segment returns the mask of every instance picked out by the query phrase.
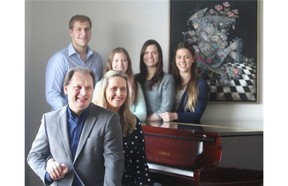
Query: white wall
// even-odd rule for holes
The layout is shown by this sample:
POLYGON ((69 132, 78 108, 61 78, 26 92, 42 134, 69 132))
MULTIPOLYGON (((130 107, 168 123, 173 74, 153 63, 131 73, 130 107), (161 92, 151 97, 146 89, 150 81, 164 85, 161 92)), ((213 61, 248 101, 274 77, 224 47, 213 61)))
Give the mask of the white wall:
MULTIPOLYGON (((168 72, 169 38, 169 0, 114 0, 74 1, 70 0, 60 1, 55 1, 31 0, 25 2, 25 155, 26 155, 37 132, 39 127, 42 114, 50 109, 45 100, 44 90, 45 74, 45 69, 48 59, 54 52, 67 46, 70 41, 68 31, 68 22, 72 15, 77 14, 83 14, 87 15, 91 18, 93 23, 92 30, 92 38, 90 42, 90 47, 101 53, 105 62, 110 51, 118 46, 126 47, 132 59, 134 73, 139 72, 139 56, 142 45, 146 40, 151 38, 155 39, 161 44, 165 63, 164 70, 168 72)), ((263 129, 262 80, 262 65, 258 67, 260 77, 259 104, 217 104, 213 103, 209 104, 205 113, 202 119, 203 123, 214 125, 223 125, 263 129)), ((32 173, 30 168, 26 166, 26 185, 40 185, 39 179, 32 173)), ((260 55, 260 64, 262 64, 262 59, 260 55)))

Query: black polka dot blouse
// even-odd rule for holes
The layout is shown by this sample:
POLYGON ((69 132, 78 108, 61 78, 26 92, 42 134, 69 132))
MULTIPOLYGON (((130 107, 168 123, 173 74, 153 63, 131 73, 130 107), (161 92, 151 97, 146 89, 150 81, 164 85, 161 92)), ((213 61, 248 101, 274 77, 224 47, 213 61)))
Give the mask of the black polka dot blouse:
POLYGON ((123 146, 125 163, 124 166, 124 172, 122 180, 122 184, 134 186, 147 185, 153 185, 149 174, 149 170, 146 159, 145 144, 143 131, 140 123, 137 121, 136 127, 133 132, 133 133, 127 135, 123 137, 123 146))

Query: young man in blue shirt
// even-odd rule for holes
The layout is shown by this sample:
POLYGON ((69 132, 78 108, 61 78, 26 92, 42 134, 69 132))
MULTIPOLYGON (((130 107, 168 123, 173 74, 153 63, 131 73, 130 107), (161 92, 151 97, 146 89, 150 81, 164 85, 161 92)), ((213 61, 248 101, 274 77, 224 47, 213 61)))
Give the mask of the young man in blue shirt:
POLYGON ((101 55, 97 52, 93 51, 88 45, 91 37, 91 33, 92 23, 89 17, 82 15, 75 15, 70 19, 69 26, 70 35, 71 39, 71 43, 65 48, 55 53, 49 60, 46 69, 45 92, 46 100, 51 107, 52 110, 55 110, 67 104, 67 98, 63 91, 63 86, 64 78, 69 69, 79 66, 86 67, 92 70, 93 74, 94 72, 96 82, 102 78, 103 74, 103 61, 101 55))

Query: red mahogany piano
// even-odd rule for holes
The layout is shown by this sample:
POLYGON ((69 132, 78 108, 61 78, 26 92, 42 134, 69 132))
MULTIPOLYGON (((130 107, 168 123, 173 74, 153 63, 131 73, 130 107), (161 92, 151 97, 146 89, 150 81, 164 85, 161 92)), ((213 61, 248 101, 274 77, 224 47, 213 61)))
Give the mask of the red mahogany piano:
MULTIPOLYGON (((236 177, 241 178, 241 175, 246 175, 242 168, 231 169, 229 166, 235 164, 232 159, 235 157, 237 158, 237 154, 231 154, 229 149, 232 148, 235 153, 242 154, 226 144, 237 138, 236 143, 239 142, 239 151, 243 150, 242 146, 250 146, 246 143, 249 136, 253 136, 251 131, 243 129, 239 130, 235 130, 239 133, 231 133, 231 129, 219 126, 215 127, 211 126, 193 124, 175 123, 171 122, 167 123, 153 122, 142 123, 142 127, 144 132, 147 158, 148 163, 152 178, 155 182, 159 183, 163 186, 170 185, 192 185, 199 186, 201 180, 201 186, 203 181, 209 175, 208 179, 210 179, 211 185, 252 185, 262 184, 262 170, 255 179, 251 177, 253 184, 247 184, 249 180, 247 182, 231 180, 239 178, 233 178, 233 175, 237 170, 236 177), (214 175, 221 179, 228 176, 230 180, 228 182, 221 180, 213 180, 214 175), (225 158, 223 164, 229 163, 228 167, 222 167, 223 156, 225 158), (241 145, 243 138, 245 143, 241 145), (223 170, 229 170, 224 173, 223 170), (223 147, 223 139, 225 145, 223 147)), ((261 157, 256 157, 258 162, 260 158, 260 168, 261 166, 261 157)), ((255 158, 250 156, 248 151, 247 158, 255 158)), ((246 157, 242 156, 244 161, 246 161, 246 157)), ((261 145, 259 153, 261 156, 261 145)), ((252 175, 250 171, 246 173, 252 175)))

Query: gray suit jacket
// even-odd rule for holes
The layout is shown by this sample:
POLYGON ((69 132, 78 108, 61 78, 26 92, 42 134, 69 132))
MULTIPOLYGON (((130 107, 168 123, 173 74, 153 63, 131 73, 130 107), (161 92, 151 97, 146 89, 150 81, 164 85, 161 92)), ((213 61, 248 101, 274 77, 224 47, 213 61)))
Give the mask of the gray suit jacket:
POLYGON ((121 185, 121 182, 124 165, 122 134, 121 130, 120 119, 118 114, 90 103, 90 111, 83 127, 80 139, 74 159, 72 159, 69 142, 69 137, 67 119, 67 106, 57 110, 44 114, 42 118, 40 127, 27 158, 27 162, 36 174, 44 181, 46 169, 46 159, 51 155, 57 162, 66 164, 69 168, 69 172, 62 180, 54 181, 52 185, 65 186, 73 185, 72 183, 74 176, 78 176, 85 186, 121 185))

